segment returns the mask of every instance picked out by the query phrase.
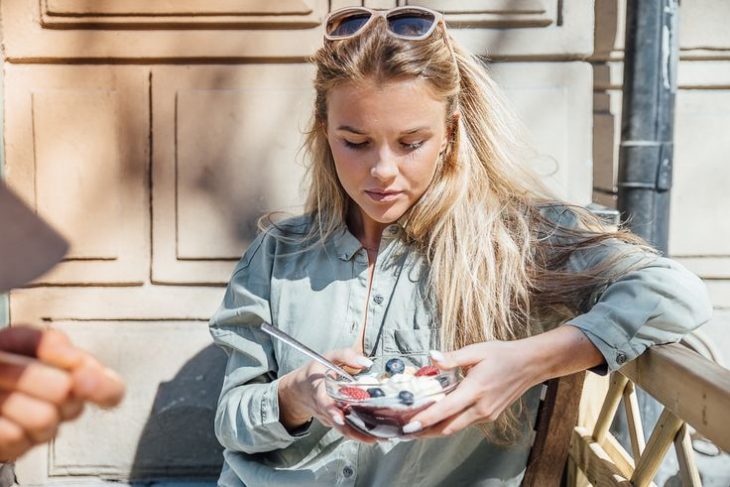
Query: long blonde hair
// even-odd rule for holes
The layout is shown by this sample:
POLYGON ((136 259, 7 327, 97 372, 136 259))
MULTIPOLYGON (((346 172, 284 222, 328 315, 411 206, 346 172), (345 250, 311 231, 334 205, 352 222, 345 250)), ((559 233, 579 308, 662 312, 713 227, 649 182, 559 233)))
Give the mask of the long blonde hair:
MULTIPOLYGON (((447 114, 459 111, 458 127, 450 127, 452 135, 429 189, 407 212, 404 227, 408 243, 424 255, 429 265, 429 286, 441 324, 441 346, 445 351, 488 340, 514 340, 553 327, 584 308, 589 295, 611 279, 609 263, 582 275, 565 273, 564 264, 574 250, 597 245, 611 236, 636 242, 629 234, 602 229, 598 223, 576 209, 580 224, 573 228, 559 228, 541 210, 555 200, 539 179, 524 163, 524 146, 515 127, 519 126, 480 61, 460 47, 444 29, 437 29, 428 40, 406 41, 387 35, 382 22, 376 22, 366 31, 351 39, 325 43, 312 58, 317 67, 315 113, 305 144, 310 160, 310 187, 305 210, 314 217, 313 236, 324 242, 344 224, 351 201, 339 182, 325 132, 328 91, 342 83, 368 81, 377 83, 420 77, 446 102, 447 114), (558 233, 566 238, 545 238, 558 233)), ((503 415, 489 430, 505 438, 515 431, 515 410, 503 415)))

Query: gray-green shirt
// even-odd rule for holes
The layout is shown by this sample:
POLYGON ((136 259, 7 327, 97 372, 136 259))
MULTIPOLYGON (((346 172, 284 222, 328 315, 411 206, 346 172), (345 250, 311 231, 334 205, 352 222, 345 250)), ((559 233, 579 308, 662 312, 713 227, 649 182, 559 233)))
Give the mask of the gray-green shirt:
MULTIPOLYGON (((358 240, 345 227, 329 241, 306 248, 274 237, 270 231, 259 236, 249 247, 233 273, 222 304, 210 323, 213 339, 228 353, 228 361, 215 421, 215 434, 225 449, 225 463, 219 481, 219 486, 307 486, 311 485, 396 486, 484 486, 519 485, 528 458, 530 434, 522 442, 506 447, 489 443, 477 428, 469 428, 450 437, 402 442, 394 441, 370 445, 350 440, 314 421, 306 431, 291 435, 279 421, 277 377, 305 364, 308 358, 272 339, 258 328, 263 321, 275 325, 320 352, 354 346, 367 313, 364 342, 365 354, 423 351, 438 347, 438 324, 425 293, 425 261, 402 242, 402 228, 393 223, 383 233, 368 300, 368 257, 358 240)), ((584 331, 605 357, 607 370, 615 370, 654 344, 672 342, 709 319, 711 309, 703 283, 675 262, 661 257, 645 258, 640 269, 630 272, 607 287, 591 310, 569 321, 584 331)), ((594 264, 626 244, 612 241, 594 250, 573 255, 567 266, 577 271, 594 264)), ((536 414, 539 390, 533 387, 524 397, 526 430, 536 414)), ((284 223, 289 232, 305 233, 311 220, 300 216, 284 223)))

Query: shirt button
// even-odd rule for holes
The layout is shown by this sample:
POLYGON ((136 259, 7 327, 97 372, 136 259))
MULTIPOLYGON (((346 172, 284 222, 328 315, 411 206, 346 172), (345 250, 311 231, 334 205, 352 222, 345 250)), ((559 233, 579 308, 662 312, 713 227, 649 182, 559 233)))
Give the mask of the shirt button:
POLYGON ((382 304, 382 303, 384 299, 382 295, 377 294, 377 295, 374 296, 374 302, 379 305, 382 304))
POLYGON ((394 225, 393 225, 388 228, 388 232, 391 234, 395 234, 398 233, 398 227, 394 225))
POLYGON ((342 472, 344 477, 347 478, 351 477, 354 473, 354 472, 353 468, 349 466, 345 466, 342 472))
POLYGON ((616 356, 616 362, 619 364, 623 364, 627 361, 627 357, 625 353, 621 352, 618 352, 616 356))

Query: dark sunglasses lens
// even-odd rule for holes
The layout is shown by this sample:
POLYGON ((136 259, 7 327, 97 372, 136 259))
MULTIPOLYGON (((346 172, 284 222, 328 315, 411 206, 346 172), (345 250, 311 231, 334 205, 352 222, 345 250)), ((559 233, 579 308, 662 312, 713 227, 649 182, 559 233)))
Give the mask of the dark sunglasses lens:
POLYGON ((407 12, 397 13, 388 17, 388 25, 391 32, 398 35, 406 37, 418 37, 426 34, 433 25, 436 20, 434 15, 426 12, 421 12, 405 11, 407 12))
POLYGON ((330 20, 327 25, 326 30, 327 34, 333 37, 346 37, 359 31, 371 17, 371 13, 354 13, 352 14, 347 14, 330 20))

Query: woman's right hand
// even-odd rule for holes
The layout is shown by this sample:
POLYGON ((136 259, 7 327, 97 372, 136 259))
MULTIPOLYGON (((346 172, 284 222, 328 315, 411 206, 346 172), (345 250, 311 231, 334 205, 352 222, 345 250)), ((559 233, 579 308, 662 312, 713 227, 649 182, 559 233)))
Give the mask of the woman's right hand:
MULTIPOLYGON (((344 416, 334 401, 327 393, 325 383, 325 375, 328 369, 314 360, 307 364, 281 377, 279 381, 278 390, 280 421, 287 429, 294 429, 307 423, 311 418, 315 418, 325 426, 335 428, 345 436, 367 443, 376 443, 376 438, 359 432, 345 423, 344 416)), ((358 370, 372 366, 372 362, 349 347, 324 354, 326 358, 339 365, 348 367, 358 370)))

